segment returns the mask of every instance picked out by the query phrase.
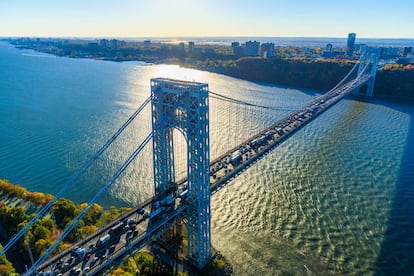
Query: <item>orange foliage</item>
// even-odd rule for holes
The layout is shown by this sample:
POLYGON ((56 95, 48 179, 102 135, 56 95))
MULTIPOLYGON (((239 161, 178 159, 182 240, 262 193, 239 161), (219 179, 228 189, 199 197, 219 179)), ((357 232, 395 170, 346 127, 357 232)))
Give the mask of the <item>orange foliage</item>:
POLYGON ((13 272, 10 266, 8 266, 4 264, 0 264, 0 275, 9 275, 13 272))
POLYGON ((402 70, 404 69, 402 64, 391 63, 384 65, 381 69, 382 71, 389 70, 393 71, 402 70))
POLYGON ((26 198, 28 200, 33 202, 37 204, 43 204, 45 197, 45 195, 43 193, 39 192, 28 192, 26 198))
POLYGON ((414 70, 414 65, 413 64, 409 64, 405 66, 404 69, 407 70, 414 70))
POLYGON ((43 202, 42 205, 45 205, 51 201, 54 197, 54 196, 50 194, 46 194, 43 202))
POLYGON ((87 236, 95 232, 98 228, 97 226, 93 225, 87 225, 83 227, 79 230, 84 236, 87 236))
POLYGON ((30 192, 28 191, 24 188, 18 185, 14 185, 5 180, 0 180, 0 190, 11 195, 16 196, 22 199, 33 202, 33 203, 41 205, 45 205, 46 204, 53 199, 53 195, 49 194, 45 195, 44 193, 38 192, 30 192))

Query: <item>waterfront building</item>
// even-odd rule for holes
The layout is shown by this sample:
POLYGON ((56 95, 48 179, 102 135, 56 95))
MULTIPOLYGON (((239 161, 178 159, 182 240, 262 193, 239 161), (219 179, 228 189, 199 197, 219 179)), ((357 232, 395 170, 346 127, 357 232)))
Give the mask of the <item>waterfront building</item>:
POLYGON ((184 52, 185 50, 185 44, 182 42, 178 44, 178 51, 184 52))
POLYGON ((188 42, 188 44, 189 52, 192 53, 193 52, 195 47, 195 43, 192 41, 188 42))
POLYGON ((329 43, 326 45, 325 51, 331 52, 333 47, 333 45, 329 43))
POLYGON ((125 41, 121 41, 116 39, 111 39, 109 42, 109 46, 112 48, 124 47, 126 44, 126 42, 125 41))
POLYGON ((259 52, 260 42, 254 41, 247 41, 245 44, 245 55, 250 56, 259 56, 259 52))
POLYGON ((348 55, 352 55, 354 51, 355 47, 355 43, 356 35, 355 33, 350 33, 348 34, 347 45, 347 53, 348 55))
POLYGON ((266 57, 270 57, 274 56, 274 44, 272 43, 263 43, 260 47, 260 55, 266 58, 266 57))
POLYGON ((404 47, 403 54, 403 56, 406 56, 412 53, 412 47, 404 47))
POLYGON ((151 44, 151 40, 144 40, 144 45, 145 47, 149 47, 151 44))
POLYGON ((233 54, 238 56, 242 55, 242 50, 239 42, 232 42, 231 45, 232 50, 233 54))
POLYGON ((381 47, 380 50, 380 58, 385 59, 395 58, 399 57, 400 49, 396 47, 381 47))
POLYGON ((109 43, 109 40, 105 39, 101 39, 100 41, 99 39, 99 46, 102 47, 108 47, 109 43))

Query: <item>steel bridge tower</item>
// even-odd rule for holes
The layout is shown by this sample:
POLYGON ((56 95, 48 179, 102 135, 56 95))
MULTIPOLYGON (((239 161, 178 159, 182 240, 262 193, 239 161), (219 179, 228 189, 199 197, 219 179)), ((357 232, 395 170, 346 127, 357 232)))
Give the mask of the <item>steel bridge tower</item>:
POLYGON ((153 140, 153 158, 155 191, 156 195, 166 191, 176 184, 175 179, 173 138, 173 130, 177 129, 184 135, 187 145, 187 168, 188 190, 187 196, 188 206, 187 212, 188 226, 188 256, 200 269, 211 259, 210 196, 210 176, 209 172, 210 160, 209 137, 209 111, 208 84, 161 78, 151 79, 152 113, 152 125, 154 133, 153 140))
POLYGON ((378 64, 379 54, 380 49, 378 48, 368 47, 366 46, 361 49, 361 55, 359 63, 358 74, 359 75, 362 73, 366 65, 369 64, 369 66, 367 69, 370 76, 370 80, 367 83, 367 88, 366 95, 370 97, 372 97, 374 88, 375 80, 378 68, 378 64))

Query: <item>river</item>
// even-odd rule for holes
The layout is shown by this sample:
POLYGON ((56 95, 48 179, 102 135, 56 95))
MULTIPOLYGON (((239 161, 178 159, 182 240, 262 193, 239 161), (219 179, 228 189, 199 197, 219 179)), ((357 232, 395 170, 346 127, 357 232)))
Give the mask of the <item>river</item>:
MULTIPOLYGON (((219 191, 212 198, 212 244, 229 259, 238 275, 272 275, 285 273, 346 274, 408 274, 414 272, 414 129, 414 105, 375 99, 362 100, 348 97, 301 130, 219 191)), ((52 56, 27 50, 19 50, 4 42, 0 43, 0 177, 32 190, 54 194, 99 148, 150 94, 150 77, 168 77, 208 83, 211 91, 260 104, 292 108, 300 106, 318 95, 317 91, 250 82, 222 75, 168 65, 152 65, 136 62, 120 63, 52 56)), ((254 108, 236 107, 212 99, 210 103, 211 125, 211 158, 215 157, 267 125, 289 113, 289 110, 258 112, 254 108)), ((65 195, 78 203, 87 202, 113 173, 145 136, 151 124, 150 110, 146 110, 126 132, 65 195)), ((146 199, 153 193, 151 148, 149 146, 98 203, 105 205, 132 206, 146 199)), ((178 154, 184 149, 178 144, 178 154)), ((180 160, 177 170, 183 167, 180 160)))

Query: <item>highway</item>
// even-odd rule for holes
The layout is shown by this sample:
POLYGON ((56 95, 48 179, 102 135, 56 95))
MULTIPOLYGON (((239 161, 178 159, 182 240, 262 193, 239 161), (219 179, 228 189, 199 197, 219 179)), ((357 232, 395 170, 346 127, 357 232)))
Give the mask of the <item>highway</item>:
MULTIPOLYGON (((123 215, 120 218, 64 251, 52 257, 39 267, 37 275, 94 275, 99 274, 113 264, 121 260, 123 256, 138 251, 170 227, 185 217, 186 203, 186 178, 178 181, 177 187, 161 195, 152 198, 123 215), (110 238, 102 246, 97 246, 99 240, 105 237, 110 232, 110 238), (78 256, 72 251, 78 248, 82 248, 82 252, 78 256), (163 201, 168 198, 172 199, 163 206, 163 201), (118 225, 115 235, 111 229, 118 225), (158 209, 162 210, 155 214, 158 209)), ((327 110, 348 94, 362 85, 369 79, 364 75, 355 80, 347 83, 318 97, 304 106, 301 110, 295 112, 282 119, 214 160, 210 164, 210 185, 212 193, 231 180, 262 157, 273 148, 280 144, 321 114, 327 110)))
POLYGON ((362 76, 356 80, 351 81, 335 89, 328 92, 308 103, 300 110, 290 114, 264 130, 212 161, 210 167, 210 176, 211 190, 213 193, 223 185, 230 181, 236 176, 266 154, 269 151, 287 139, 303 127, 327 110, 344 97, 365 83, 369 79, 365 76, 362 76))

